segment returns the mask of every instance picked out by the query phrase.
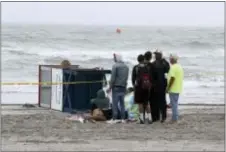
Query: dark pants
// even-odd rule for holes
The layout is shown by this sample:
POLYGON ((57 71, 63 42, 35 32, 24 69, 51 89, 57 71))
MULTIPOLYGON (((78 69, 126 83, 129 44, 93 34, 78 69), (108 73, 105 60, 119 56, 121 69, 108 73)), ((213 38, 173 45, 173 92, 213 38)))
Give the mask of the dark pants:
POLYGON ((150 103, 150 108, 151 106, 150 110, 151 108, 152 121, 155 122, 153 121, 158 121, 160 118, 160 114, 158 104, 157 98, 153 95, 152 99, 150 103))
POLYGON ((150 103, 151 109, 152 119, 153 121, 157 121, 160 120, 160 113, 161 115, 161 119, 164 120, 165 120, 167 116, 167 112, 166 95, 164 89, 159 90, 161 91, 156 92, 152 92, 151 95, 150 103))
POLYGON ((165 92, 161 92, 163 93, 159 94, 157 99, 158 103, 159 111, 161 115, 161 119, 164 120, 166 119, 167 115, 167 107, 166 100, 165 95, 166 97, 165 92))
POLYGON ((151 113, 152 119, 152 121, 156 121, 159 120, 159 110, 157 101, 156 96, 156 92, 155 94, 154 89, 155 88, 151 89, 150 93, 150 97, 149 100, 151 113))

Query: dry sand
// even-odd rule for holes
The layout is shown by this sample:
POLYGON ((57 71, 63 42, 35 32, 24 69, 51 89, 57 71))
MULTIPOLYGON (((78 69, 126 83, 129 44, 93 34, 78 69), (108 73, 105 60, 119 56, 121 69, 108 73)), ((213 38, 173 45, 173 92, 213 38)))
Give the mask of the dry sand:
POLYGON ((131 151, 156 151, 160 150, 175 151, 224 151, 224 141, 225 121, 224 106, 180 106, 181 121, 177 124, 162 124, 158 122, 151 125, 129 124, 113 124, 99 123, 95 124, 87 123, 83 124, 70 121, 65 119, 68 114, 58 112, 44 109, 45 108, 30 108, 26 109, 21 106, 2 106, 2 126, 1 130, 2 138, 2 150, 5 151, 82 151, 131 151))

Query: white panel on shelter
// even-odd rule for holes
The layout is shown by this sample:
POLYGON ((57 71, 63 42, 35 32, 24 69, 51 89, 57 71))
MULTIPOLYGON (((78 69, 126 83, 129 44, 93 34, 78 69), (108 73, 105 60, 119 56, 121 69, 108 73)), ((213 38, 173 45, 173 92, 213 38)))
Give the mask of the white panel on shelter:
POLYGON ((60 69, 53 68, 52 71, 52 83, 53 83, 60 83, 56 85, 54 84, 52 86, 51 107, 51 109, 62 111, 63 109, 63 83, 62 85, 63 81, 63 71, 64 70, 60 69))
POLYGON ((40 100, 39 102, 41 107, 43 107, 50 108, 51 102, 51 92, 52 86, 49 84, 47 85, 43 83, 47 82, 51 82, 52 78, 51 72, 51 68, 49 67, 45 67, 41 66, 41 70, 39 74, 41 76, 40 79, 40 83, 42 83, 42 85, 40 85, 39 100, 40 100))

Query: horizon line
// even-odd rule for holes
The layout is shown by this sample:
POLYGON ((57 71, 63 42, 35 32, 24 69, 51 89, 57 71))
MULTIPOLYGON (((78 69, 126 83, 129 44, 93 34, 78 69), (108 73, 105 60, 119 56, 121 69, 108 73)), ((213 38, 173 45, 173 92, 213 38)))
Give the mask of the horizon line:
POLYGON ((176 24, 168 24, 170 25, 164 24, 151 24, 153 25, 149 24, 90 24, 74 23, 60 23, 54 22, 56 23, 41 22, 37 23, 39 22, 34 23, 36 22, 29 22, 31 23, 27 22, 3 22, 0 24, 4 25, 5 23, 5 25, 9 24, 14 25, 12 24, 17 25, 67 25, 84 26, 123 26, 121 27, 126 26, 147 26, 154 27, 158 26, 165 27, 224 27, 224 25, 194 25, 190 24, 186 25, 176 24))

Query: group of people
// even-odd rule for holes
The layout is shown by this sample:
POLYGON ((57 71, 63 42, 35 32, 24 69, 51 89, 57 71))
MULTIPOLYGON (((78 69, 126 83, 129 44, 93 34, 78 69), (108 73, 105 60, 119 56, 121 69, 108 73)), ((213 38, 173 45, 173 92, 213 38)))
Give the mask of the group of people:
MULTIPOLYGON (((183 73, 183 69, 178 62, 178 56, 171 54, 169 59, 170 63, 165 59, 160 51, 156 51, 152 54, 152 52, 148 51, 146 53, 138 55, 137 60, 138 64, 133 67, 132 74, 132 83, 133 87, 129 89, 134 91, 134 104, 137 104, 139 108, 139 123, 143 124, 146 123, 150 124, 158 121, 165 122, 167 115, 167 108, 166 95, 168 92, 172 111, 172 122, 178 122, 178 103, 179 95, 182 91, 184 74, 183 73), (154 53, 155 60, 151 62, 154 53)), ((114 54, 114 58, 115 64, 113 65, 112 70, 110 82, 110 86, 107 90, 108 94, 111 90, 112 94, 112 105, 109 110, 109 99, 107 99, 103 90, 98 91, 98 98, 106 101, 105 105, 99 100, 92 101, 92 114, 91 119, 98 120, 109 120, 110 123, 116 123, 118 122, 125 123, 128 117, 125 107, 124 99, 127 92, 127 84, 129 76, 129 67, 123 61, 121 55, 114 54)))

